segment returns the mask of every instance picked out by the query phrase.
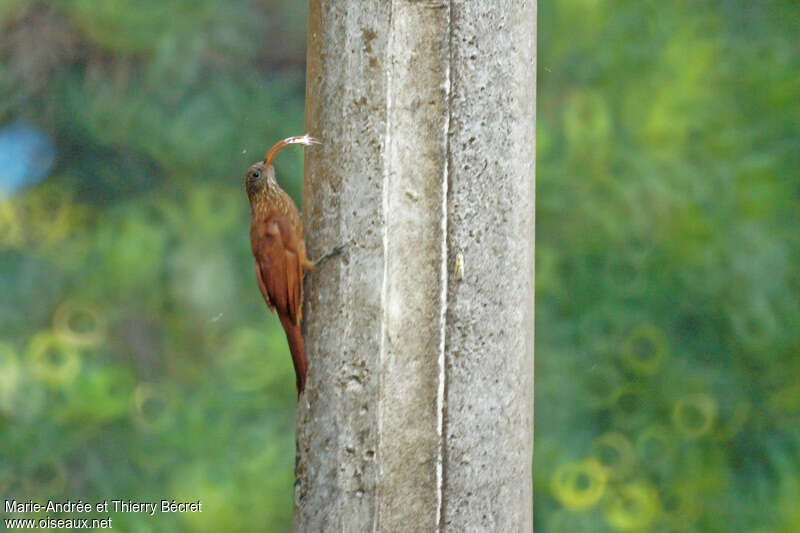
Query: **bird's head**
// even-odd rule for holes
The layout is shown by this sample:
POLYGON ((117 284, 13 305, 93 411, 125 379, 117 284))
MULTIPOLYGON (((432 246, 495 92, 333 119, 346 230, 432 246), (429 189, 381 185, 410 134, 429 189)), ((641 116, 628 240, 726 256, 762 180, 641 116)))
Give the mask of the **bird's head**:
POLYGON ((257 162, 250 166, 246 174, 245 179, 246 189, 249 197, 268 186, 273 185, 277 186, 273 164, 274 159, 281 150, 293 144, 301 144, 307 146, 322 143, 317 139, 312 137, 308 134, 287 138, 280 141, 270 149, 263 161, 257 162))

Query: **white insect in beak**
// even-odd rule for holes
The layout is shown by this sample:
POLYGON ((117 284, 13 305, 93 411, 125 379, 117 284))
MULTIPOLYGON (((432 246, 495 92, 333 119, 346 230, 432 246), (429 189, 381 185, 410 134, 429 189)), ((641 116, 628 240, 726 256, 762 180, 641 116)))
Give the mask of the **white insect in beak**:
POLYGON ((308 133, 302 136, 291 137, 284 140, 284 143, 289 144, 302 144, 308 146, 318 144, 322 144, 321 140, 311 137, 308 133))

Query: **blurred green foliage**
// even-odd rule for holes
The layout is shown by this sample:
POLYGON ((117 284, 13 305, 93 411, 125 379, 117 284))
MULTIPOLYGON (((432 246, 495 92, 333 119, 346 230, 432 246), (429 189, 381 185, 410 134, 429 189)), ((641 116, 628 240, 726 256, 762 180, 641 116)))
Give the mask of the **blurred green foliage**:
MULTIPOLYGON (((258 292, 249 247, 249 207, 243 189, 244 170, 278 139, 302 131, 306 6, 268 1, 176 1, 60 0, 52 2, 0 1, 0 128, 21 119, 48 133, 58 146, 57 164, 45 183, 0 201, 0 494, 20 500, 201 499, 204 513, 173 515, 112 514, 114 528, 123 531, 285 531, 291 528, 294 455, 294 377, 283 333, 258 292)), ((279 179, 299 201, 302 151, 288 152, 277 162, 279 179)))
MULTIPOLYGON (((59 161, 45 183, 0 202, 0 493, 20 499, 202 499, 204 514, 152 518, 135 514, 113 514, 115 528, 124 531, 277 531, 290 529, 292 507, 294 395, 291 365, 281 330, 266 309, 255 286, 247 234, 248 208, 241 184, 243 170, 276 139, 302 130, 305 4, 264 0, 126 1, 112 0, 1 0, 0 13, 0 126, 23 119, 55 138, 59 161)), ((536 531, 552 532, 611 531, 729 531, 792 532, 800 530, 800 210, 800 6, 790 0, 667 2, 616 0, 540 1, 538 152, 536 531)), ((298 151, 278 160, 278 176, 299 201, 301 157, 298 151)))
POLYGON ((670 532, 719 531, 800 532, 800 206, 800 4, 790 1, 668 2, 616 0, 562 0, 540 3, 537 195, 537 306, 535 508, 536 532, 641 531, 670 532))

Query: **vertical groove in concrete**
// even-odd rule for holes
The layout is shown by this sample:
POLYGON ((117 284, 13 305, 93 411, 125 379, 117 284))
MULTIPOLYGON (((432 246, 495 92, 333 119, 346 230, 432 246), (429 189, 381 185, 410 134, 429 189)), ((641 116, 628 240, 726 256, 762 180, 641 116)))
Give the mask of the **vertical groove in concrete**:
POLYGON ((437 530, 441 532, 446 531, 445 524, 445 508, 446 504, 445 489, 447 481, 447 405, 446 401, 448 389, 447 384, 447 336, 448 294, 451 258, 448 235, 448 223, 449 215, 448 197, 450 185, 450 171, 452 163, 451 150, 451 126, 453 119, 453 88, 452 81, 454 36, 453 19, 453 0, 447 0, 448 4, 447 23, 447 44, 446 97, 447 103, 445 137, 445 149, 443 182, 442 259, 442 279, 441 334, 440 359, 439 422, 440 450, 438 469, 438 488, 439 506, 437 512, 437 530))
POLYGON ((310 367, 306 396, 298 405, 295 531, 521 531, 531 528, 533 289, 533 173, 535 54, 535 1, 509 0, 482 3, 463 0, 310 0, 306 128, 326 144, 307 151, 304 197, 307 242, 312 258, 340 242, 351 245, 346 258, 329 262, 306 278, 305 331, 310 367), (459 251, 465 259, 464 279, 452 278, 452 263, 459 251))

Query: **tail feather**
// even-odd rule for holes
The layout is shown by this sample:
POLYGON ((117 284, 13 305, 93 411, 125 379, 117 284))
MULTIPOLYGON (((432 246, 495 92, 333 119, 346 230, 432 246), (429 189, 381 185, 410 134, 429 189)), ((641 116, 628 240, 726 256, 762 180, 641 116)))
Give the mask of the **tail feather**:
POLYGON ((281 323, 285 331, 293 362, 296 375, 296 383, 298 396, 304 391, 306 378, 307 366, 307 362, 302 334, 300 326, 294 323, 289 316, 279 315, 281 323))

